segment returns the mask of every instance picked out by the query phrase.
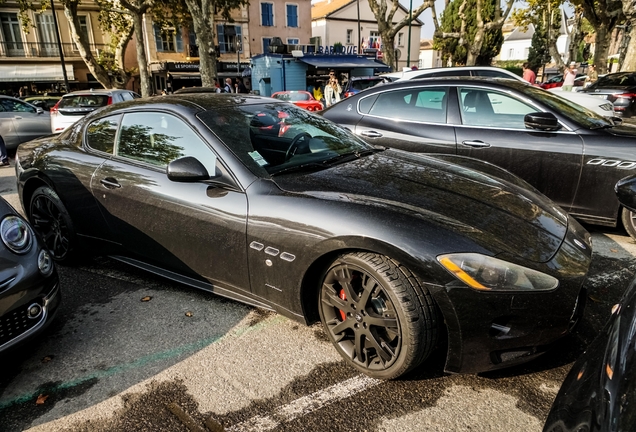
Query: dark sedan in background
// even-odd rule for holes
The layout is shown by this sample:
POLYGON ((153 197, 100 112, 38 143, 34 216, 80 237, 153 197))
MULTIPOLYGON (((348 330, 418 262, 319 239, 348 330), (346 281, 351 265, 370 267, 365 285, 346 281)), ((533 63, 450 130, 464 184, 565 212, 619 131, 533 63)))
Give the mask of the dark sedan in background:
POLYGON ((34 336, 45 328, 55 316, 61 297, 58 284, 58 277, 53 260, 48 251, 43 246, 29 225, 4 199, 0 197, 0 352, 7 350, 34 336))
POLYGON ((322 111, 324 117, 348 128, 369 143, 422 153, 441 153, 467 156, 493 163, 521 177, 578 219, 590 223, 615 227, 620 218, 631 236, 636 239, 636 225, 633 212, 621 207, 612 189, 619 179, 636 172, 636 126, 621 125, 541 89, 511 80, 468 78, 463 79, 437 78, 424 80, 400 82, 375 87, 322 111))
POLYGON ((613 103, 616 114, 620 115, 621 117, 628 118, 636 116, 636 72, 620 72, 609 74, 599 77, 597 81, 581 91, 585 93, 603 98, 613 103))
POLYGON ((446 371, 472 373, 504 367, 532 359, 569 331, 579 319, 586 295, 582 286, 592 257, 589 235, 573 218, 522 180, 493 165, 455 156, 429 157, 401 151, 374 148, 330 121, 286 102, 249 95, 184 94, 116 104, 89 114, 64 132, 20 146, 16 158, 19 195, 27 215, 44 238, 63 240, 49 245, 55 258, 63 263, 85 253, 85 248, 189 285, 267 309, 308 324, 319 319, 336 349, 349 364, 371 376, 385 379, 398 377, 420 364, 432 352, 441 334, 448 336, 446 371))

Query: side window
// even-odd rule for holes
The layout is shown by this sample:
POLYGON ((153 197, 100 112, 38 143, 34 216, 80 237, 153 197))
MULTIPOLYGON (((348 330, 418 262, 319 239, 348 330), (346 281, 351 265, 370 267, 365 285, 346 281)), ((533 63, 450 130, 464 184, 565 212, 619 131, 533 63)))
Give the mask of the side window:
POLYGON ((461 88, 460 93, 462 112, 462 123, 466 125, 521 129, 525 129, 524 118, 526 114, 536 112, 537 109, 509 95, 493 91, 480 90, 467 88, 461 88))
POLYGON ((122 92, 121 95, 123 100, 125 101, 132 100, 134 99, 133 95, 129 92, 122 92))
POLYGON ((4 111, 13 112, 25 112, 36 113, 36 109, 32 106, 23 102, 15 100, 9 99, 2 99, 2 103, 4 111))
POLYGON ((414 89, 386 92, 382 93, 378 96, 377 101, 370 110, 369 114, 390 118, 398 118, 402 120, 407 120, 421 122, 446 124, 446 112, 448 88, 443 87, 439 88, 414 89))
POLYGON ((372 96, 366 97, 361 99, 359 103, 359 111, 364 114, 368 114, 371 108, 374 104, 377 98, 377 94, 372 96))
POLYGON ((452 69, 447 71, 443 71, 427 74, 423 74, 416 77, 414 79, 432 78, 441 77, 465 77, 470 76, 470 70, 462 70, 452 69))
POLYGON ((472 72, 477 76, 488 77, 498 78, 511 79, 515 79, 515 78, 503 72, 494 70, 476 70, 472 72))
POLYGON ((115 139, 119 122, 122 116, 118 115, 95 120, 89 124, 86 130, 86 137, 85 139, 86 145, 92 149, 111 154, 113 154, 115 139))
POLYGON ((116 154, 118 156, 144 162, 164 169, 172 161, 185 156, 192 156, 198 159, 206 168, 211 175, 215 174, 216 156, 203 140, 185 123, 177 117, 163 113, 146 112, 125 114, 123 118, 116 154))

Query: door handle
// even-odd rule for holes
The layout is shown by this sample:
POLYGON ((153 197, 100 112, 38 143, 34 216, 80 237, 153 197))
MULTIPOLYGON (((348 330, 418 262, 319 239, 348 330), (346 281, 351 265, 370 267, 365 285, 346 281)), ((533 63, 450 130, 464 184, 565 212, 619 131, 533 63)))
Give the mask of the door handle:
POLYGON ((365 131, 361 131, 360 134, 366 137, 373 138, 378 138, 384 136, 380 133, 375 131, 369 130, 365 131))
POLYGON ((489 145, 491 144, 480 141, 463 141, 462 144, 466 146, 477 148, 486 148, 491 146, 489 145))
POLYGON ((112 189, 121 188, 121 184, 118 183, 116 179, 110 178, 100 179, 100 183, 104 186, 109 189, 112 189))

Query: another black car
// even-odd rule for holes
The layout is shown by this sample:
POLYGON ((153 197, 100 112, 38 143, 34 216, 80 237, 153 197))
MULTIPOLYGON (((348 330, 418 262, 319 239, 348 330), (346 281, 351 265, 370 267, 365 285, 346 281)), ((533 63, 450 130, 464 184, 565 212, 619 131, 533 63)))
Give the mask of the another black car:
MULTIPOLYGON (((594 432, 617 431, 636 431, 636 412, 633 408, 636 401, 636 314, 636 278, 626 290, 620 302, 613 307, 611 317, 603 330, 575 363, 563 383, 550 411, 543 432, 585 431, 594 432)), ((621 203, 632 211, 636 211, 636 176, 630 176, 618 182, 615 189, 621 203)))
POLYGON ((373 87, 377 85, 385 82, 385 79, 379 76, 364 76, 362 77, 350 77, 344 89, 343 94, 345 98, 347 98, 358 93, 363 90, 373 87))
POLYGON ((61 296, 58 283, 58 277, 53 260, 48 251, 42 245, 29 225, 4 199, 0 199, 0 352, 11 348, 42 331, 52 320, 57 310, 61 296))
POLYGON ((615 226, 621 218, 628 233, 636 239, 636 227, 632 212, 622 208, 612 190, 618 180, 636 171, 636 126, 619 125, 580 106, 541 89, 511 80, 468 78, 437 78, 393 83, 373 88, 324 110, 321 114, 326 118, 347 127, 370 144, 393 147, 413 152, 454 154, 476 158, 495 164, 521 177, 578 219, 598 225, 615 226))
POLYGON ((34 141, 19 148, 16 159, 19 195, 27 215, 44 237, 63 239, 50 247, 55 259, 65 262, 82 253, 82 247, 204 290, 278 312, 306 324, 320 320, 339 353, 356 368, 377 378, 394 378, 417 366, 428 356, 442 334, 448 334, 447 371, 472 373, 503 367, 531 359, 569 331, 581 314, 585 294, 581 287, 590 263, 591 249, 588 233, 562 210, 518 178, 488 163, 457 157, 429 157, 401 151, 374 148, 330 121, 285 102, 249 95, 186 94, 121 103, 90 114, 60 135, 34 141))
POLYGON ((604 98, 613 103, 616 114, 625 118, 636 116, 636 72, 620 72, 616 73, 611 73, 598 78, 596 82, 581 91, 588 94, 598 96, 604 98))

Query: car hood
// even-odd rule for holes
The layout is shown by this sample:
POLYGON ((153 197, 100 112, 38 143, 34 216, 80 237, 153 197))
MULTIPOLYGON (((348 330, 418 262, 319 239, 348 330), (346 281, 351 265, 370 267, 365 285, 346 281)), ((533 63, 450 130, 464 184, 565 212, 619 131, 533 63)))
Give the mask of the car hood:
POLYGON ((302 174, 301 182, 298 173, 274 177, 275 182, 284 191, 308 194, 321 199, 342 200, 386 208, 399 212, 420 214, 428 221, 471 238, 482 246, 496 253, 505 253, 535 262, 547 262, 558 250, 567 230, 567 214, 543 195, 507 181, 458 165, 441 160, 432 156, 405 152, 397 150, 386 151, 339 165, 327 170, 302 174))

